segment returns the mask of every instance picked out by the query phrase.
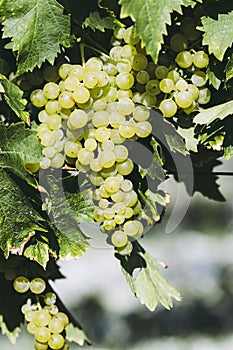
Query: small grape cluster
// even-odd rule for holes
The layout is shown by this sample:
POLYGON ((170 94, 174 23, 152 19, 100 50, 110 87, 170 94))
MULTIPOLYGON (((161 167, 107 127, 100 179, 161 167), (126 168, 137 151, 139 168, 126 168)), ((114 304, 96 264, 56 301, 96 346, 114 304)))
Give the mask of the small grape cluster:
MULTIPOLYGON (((21 310, 24 315, 25 320, 27 324, 27 332, 35 336, 34 350, 45 350, 49 349, 56 350, 69 350, 69 343, 66 341, 64 336, 65 328, 69 323, 68 317, 64 312, 60 312, 56 304, 56 294, 49 292, 43 296, 43 302, 44 306, 42 307, 40 301, 32 305, 31 299, 27 299, 27 303, 22 306, 21 310)), ((41 278, 33 278, 30 282, 26 276, 17 276, 13 282, 13 286, 16 292, 21 293, 25 293, 29 291, 38 296, 42 294, 45 291, 46 285, 45 281, 41 278)))

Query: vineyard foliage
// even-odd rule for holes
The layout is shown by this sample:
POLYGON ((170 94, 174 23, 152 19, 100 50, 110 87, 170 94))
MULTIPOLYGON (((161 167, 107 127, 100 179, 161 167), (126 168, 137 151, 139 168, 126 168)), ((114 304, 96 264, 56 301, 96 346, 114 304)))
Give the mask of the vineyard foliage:
MULTIPOLYGON (((32 294, 28 288, 24 293, 17 286, 17 277, 25 275, 27 287, 37 277, 46 280, 46 293, 54 293, 48 281, 62 278, 56 260, 80 258, 92 245, 92 240, 80 227, 81 223, 97 221, 99 228, 96 234, 104 235, 132 292, 149 310, 154 311, 159 302, 169 310, 173 305, 173 300, 181 300, 180 293, 166 281, 161 272, 162 264, 143 249, 140 239, 162 220, 170 195, 160 190, 160 185, 170 176, 185 183, 190 197, 197 191, 214 200, 224 201, 214 170, 223 156, 228 161, 233 155, 233 27, 233 6, 229 0, 87 0, 83 2, 75 0, 0 0, 0 23, 1 27, 0 50, 0 194, 0 277, 2 300, 0 304, 0 329, 14 343, 19 335, 21 322, 41 322, 28 320, 21 311, 22 305, 39 302, 47 316, 50 305, 42 292, 32 294), (208 180, 208 185, 203 184, 203 173, 208 180), (181 168, 189 173, 181 174, 181 168), (10 300, 6 309, 6 300, 10 300)), ((69 326, 64 322, 60 337, 42 338, 34 332, 36 339, 35 349, 40 349, 38 343, 46 343, 47 348, 58 349, 55 340, 60 342, 60 349, 68 349, 68 342, 73 341, 80 346, 91 341, 57 296, 58 309, 69 316, 69 326)), ((49 319, 54 317, 50 308, 49 319)))

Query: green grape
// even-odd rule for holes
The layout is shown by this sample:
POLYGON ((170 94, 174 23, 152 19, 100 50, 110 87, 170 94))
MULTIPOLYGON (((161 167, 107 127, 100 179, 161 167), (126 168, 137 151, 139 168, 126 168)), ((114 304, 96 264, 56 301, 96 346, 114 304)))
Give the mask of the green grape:
POLYGON ((104 180, 102 176, 99 173, 93 172, 90 175, 90 180, 93 185, 98 187, 104 184, 104 180))
POLYGON ((128 159, 123 162, 116 165, 118 173, 125 176, 130 174, 133 171, 134 165, 131 159, 128 159))
POLYGON ((68 76, 73 76, 77 78, 78 78, 79 81, 82 81, 83 79, 84 73, 84 69, 82 65, 76 64, 78 65, 72 65, 71 68, 68 73, 70 75, 68 76))
POLYGON ((115 164, 116 158, 115 154, 113 152, 109 151, 103 151, 99 153, 98 160, 101 167, 105 168, 109 168, 113 166, 115 164))
POLYGON ((126 120, 124 115, 123 115, 118 112, 112 112, 109 116, 109 123, 113 128, 117 128, 118 129, 121 124, 125 122, 125 120, 126 120))
POLYGON ((59 85, 54 82, 48 82, 48 83, 44 85, 43 90, 44 96, 48 99, 52 99, 52 100, 57 98, 60 92, 60 90, 59 85))
POLYGON ((141 237, 143 232, 143 226, 141 222, 137 220, 130 220, 125 223, 123 227, 124 232, 129 236, 137 239, 141 237))
POLYGON ((170 40, 170 46, 173 51, 178 52, 185 50, 188 46, 188 41, 186 37, 182 34, 181 33, 177 33, 173 35, 170 40))
POLYGON ((109 177, 105 180, 104 185, 104 186, 107 192, 109 192, 111 194, 115 193, 119 190, 120 186, 120 184, 119 180, 115 177, 109 177))
POLYGON ((144 54, 140 53, 137 53, 137 54, 133 56, 132 64, 132 68, 136 71, 140 71, 145 70, 145 69, 147 66, 148 62, 147 58, 144 54))
POLYGON ((197 40, 200 36, 201 35, 200 31, 197 30, 195 26, 195 22, 194 22, 193 18, 189 17, 184 17, 181 22, 181 29, 182 31, 189 40, 194 41, 192 40, 197 40))
POLYGON ((41 161, 40 162, 40 168, 43 169, 47 169, 49 168, 51 164, 51 160, 49 158, 43 157, 41 161))
POLYGON ((13 283, 13 286, 16 292, 20 293, 24 293, 28 291, 30 286, 30 282, 29 282, 28 278, 27 278, 23 276, 19 276, 16 278, 15 279, 13 283))
POLYGON ((132 207, 138 202, 138 198, 137 193, 133 190, 130 191, 125 193, 124 200, 123 200, 125 205, 128 207, 132 207))
POLYGON ((122 40, 124 38, 124 34, 126 29, 123 27, 119 27, 115 28, 113 33, 115 37, 116 38, 122 40))
POLYGON ((36 294, 40 294, 45 290, 46 286, 46 285, 45 281, 41 278, 34 278, 30 283, 30 289, 32 293, 36 294))
POLYGON ((137 122, 145 121, 149 118, 150 114, 150 110, 145 106, 142 105, 135 107, 133 112, 133 116, 134 120, 139 121, 137 122))
POLYGON ((111 237, 111 241, 114 246, 118 248, 120 248, 126 246, 128 242, 128 238, 124 231, 118 230, 114 232, 111 237))
POLYGON ((75 104, 74 93, 73 93, 69 91, 64 91, 62 92, 61 92, 58 98, 59 103, 61 107, 62 108, 66 109, 70 109, 74 107, 75 104))
POLYGON ((60 113, 61 109, 61 107, 58 101, 59 100, 49 100, 45 105, 45 109, 47 113, 47 114, 52 115, 60 113))
POLYGON ((114 142, 111 140, 107 140, 103 142, 101 146, 102 146, 102 150, 106 150, 113 151, 114 147, 114 142))
POLYGON ((109 116, 108 112, 104 111, 98 111, 100 112, 96 112, 93 114, 92 121, 93 126, 97 128, 102 127, 107 127, 109 123, 109 116))
POLYGON ((47 343, 51 338, 51 334, 48 328, 46 327, 38 327, 35 331, 34 335, 36 340, 37 341, 43 343, 47 343))
POLYGON ((116 83, 118 87, 119 88, 124 90, 128 90, 129 89, 133 86, 134 82, 134 78, 132 74, 131 73, 121 72, 123 73, 119 73, 116 77, 116 83))
POLYGON ((110 138, 111 132, 111 130, 106 127, 101 127, 95 130, 95 139, 100 142, 102 142, 106 141, 110 138))
POLYGON ((128 89, 129 90, 118 90, 117 93, 117 98, 119 101, 124 98, 127 98, 132 99, 133 95, 133 94, 132 90, 128 89))
POLYGON ((36 324, 32 321, 28 323, 27 326, 27 330, 29 334, 35 334, 35 332, 37 328, 36 324))
POLYGON ((54 304, 50 305, 47 305, 43 308, 48 311, 49 311, 50 315, 55 316, 53 315, 57 315, 59 311, 58 307, 54 304))
POLYGON ((128 149, 123 145, 116 145, 113 150, 114 156, 115 154, 116 162, 121 162, 125 161, 128 157, 128 149))
POLYGON ((137 52, 136 48, 132 45, 128 44, 121 46, 121 56, 130 60, 132 59, 132 58, 137 52))
POLYGON ((108 208, 104 209, 104 218, 108 220, 110 220, 114 218, 115 214, 114 210, 112 209, 114 208, 108 208))
POLYGON ((7 268, 4 273, 4 278, 9 281, 11 281, 15 279, 17 275, 16 270, 12 268, 7 268))
POLYGON ((60 334, 52 334, 48 342, 48 344, 51 349, 56 350, 60 349, 64 346, 65 342, 64 337, 60 334))
POLYGON ((143 138, 147 137, 151 134, 152 130, 152 125, 147 121, 141 121, 136 124, 136 135, 141 138, 143 138))
POLYGON ((54 115, 49 115, 46 123, 50 130, 59 130, 61 127, 61 116, 57 114, 52 114, 54 115))
POLYGON ((130 255, 133 250, 133 246, 131 242, 129 240, 126 246, 116 248, 117 253, 118 253, 123 256, 125 256, 130 255))
POLYGON ((64 327, 68 326, 69 322, 69 318, 68 317, 65 313, 60 311, 60 312, 57 313, 56 316, 64 325, 64 327))
POLYGON ((81 143, 77 142, 78 143, 71 141, 67 141, 64 147, 64 151, 67 156, 71 158, 77 158, 79 152, 82 148, 82 147, 81 143))
POLYGON ((125 115, 129 115, 133 112, 134 108, 134 104, 132 100, 129 98, 122 98, 117 104, 117 109, 120 114, 125 115))
POLYGON ((163 79, 167 77, 168 71, 169 71, 167 67, 163 65, 161 65, 157 67, 156 66, 155 73, 156 78, 161 79, 163 79))
POLYGON ((95 139, 91 138, 87 139, 86 139, 84 143, 84 146, 86 150, 90 152, 94 151, 97 147, 97 143, 95 139))
POLYGON ((51 318, 48 325, 48 328, 51 333, 61 333, 64 329, 64 323, 57 317, 55 316, 51 318))
POLYGON ((202 87, 206 84, 207 80, 207 78, 206 74, 202 71, 195 71, 191 77, 191 82, 198 87, 202 87))
POLYGON ((178 80, 175 85, 176 89, 182 92, 183 91, 187 90, 188 88, 188 83, 182 78, 178 80))
POLYGON ((116 214, 120 215, 124 215, 126 207, 127 206, 123 203, 125 202, 117 202, 113 204, 112 208, 116 214))
POLYGON ((47 98, 46 98, 42 89, 34 89, 30 95, 30 98, 31 102, 35 107, 40 108, 45 106, 47 102, 47 98))
POLYGON ((101 59, 98 57, 93 57, 89 58, 85 65, 85 70, 88 71, 101 71, 103 67, 103 63, 101 59))
POLYGON ((199 95, 198 100, 197 100, 199 104, 206 104, 210 101, 211 97, 211 93, 209 89, 207 88, 203 88, 199 89, 199 95))
POLYGON ((200 51, 196 52, 193 58, 193 62, 196 67, 199 68, 204 68, 208 66, 209 62, 209 58, 207 54, 203 51, 200 51))
POLYGON ((105 209, 109 206, 110 202, 106 199, 105 198, 101 198, 98 204, 99 206, 99 208, 104 209, 105 209))
POLYGON ((47 350, 48 348, 48 344, 47 343, 43 343, 36 341, 34 344, 34 349, 37 350, 47 350))
POLYGON ((26 312, 25 315, 25 320, 28 322, 32 322, 34 320, 34 316, 35 312, 34 310, 30 310, 26 312))
POLYGON ((70 114, 69 121, 69 127, 72 129, 77 129, 82 128, 87 124, 88 120, 87 113, 84 111, 80 109, 76 109, 70 114))
POLYGON ((91 89, 97 86, 99 79, 98 80, 98 75, 96 71, 86 71, 86 68, 84 71, 84 75, 83 79, 84 85, 86 88, 91 89))
POLYGON ((51 162, 50 165, 52 168, 58 169, 62 167, 64 163, 65 159, 64 155, 60 153, 56 153, 56 155, 49 161, 51 162))
POLYGON ((46 293, 46 294, 44 298, 44 303, 48 306, 54 305, 56 302, 56 294, 51 292, 50 292, 46 293))
POLYGON ((98 172, 102 170, 102 168, 99 163, 98 158, 94 158, 96 159, 92 159, 90 162, 90 169, 95 172, 98 172))
POLYGON ((118 145, 116 144, 122 144, 125 140, 125 138, 120 135, 119 130, 115 129, 112 129, 110 132, 110 141, 111 139, 114 143, 114 144, 118 145))
POLYGON ((135 123, 134 123, 130 121, 125 121, 124 123, 120 124, 119 128, 119 132, 122 137, 127 138, 131 138, 135 135, 136 131, 136 127, 135 123))
POLYGON ((75 91, 74 89, 73 96, 73 97, 76 103, 84 103, 88 102, 88 101, 90 98, 90 92, 87 88, 83 86, 79 86, 75 91))
POLYGON ((164 116, 170 118, 168 117, 172 117, 176 114, 177 110, 177 104, 171 99, 164 99, 166 100, 162 100, 159 106, 159 108, 164 116))
POLYGON ((124 223, 125 219, 124 215, 115 215, 114 218, 115 223, 118 225, 120 225, 124 223))
POLYGON ((192 54, 188 51, 182 51, 178 53, 175 60, 176 60, 176 63, 182 68, 187 68, 191 67, 191 66, 193 63, 193 59, 192 54))
POLYGON ((58 71, 58 67, 57 66, 53 66, 49 65, 43 69, 43 76, 44 80, 50 82, 54 82, 58 81, 59 77, 58 71))
POLYGON ((121 182, 120 189, 121 187, 122 191, 127 192, 131 191, 133 189, 133 185, 131 181, 127 179, 125 179, 121 182))
POLYGON ((41 110, 38 114, 38 120, 42 123, 46 122, 48 119, 48 115, 45 110, 41 110))
POLYGON ((146 85, 146 91, 152 93, 154 95, 158 95, 161 91, 159 87, 159 81, 155 79, 152 79, 151 81, 150 79, 146 85))
POLYGON ((168 78, 170 79, 175 83, 179 80, 180 76, 178 72, 174 70, 172 70, 168 72, 167 77, 168 78))
POLYGON ((141 71, 137 72, 136 77, 136 81, 139 83, 144 85, 145 84, 149 81, 150 77, 149 73, 145 70, 139 70, 141 71))
POLYGON ((174 83, 171 79, 167 78, 165 78, 160 81, 159 86, 160 90, 165 93, 171 93, 174 88, 174 83))
POLYGON ((178 106, 182 108, 187 108, 192 104, 193 100, 192 95, 191 93, 187 91, 182 91, 184 92, 179 92, 175 94, 175 101, 178 106))
POLYGON ((125 218, 127 219, 131 218, 134 214, 134 210, 130 207, 126 207, 124 215, 125 218))
POLYGON ((114 177, 115 175, 117 179, 120 181, 118 177, 116 175, 117 173, 116 165, 115 164, 111 167, 107 168, 103 168, 100 173, 102 177, 106 179, 107 178, 112 176, 114 177))
POLYGON ((92 159, 94 159, 94 153, 87 150, 88 149, 83 148, 79 150, 78 155, 78 161, 83 165, 89 165, 92 159))
POLYGON ((197 100, 199 96, 199 89, 197 88, 198 87, 192 84, 188 84, 188 93, 189 91, 192 95, 193 100, 197 100))
MULTIPOLYGON (((51 316, 47 310, 40 309, 42 310, 36 310, 34 314, 33 322, 39 327, 47 326, 48 325, 51 318, 51 316)), ((39 292, 38 294, 40 294, 39 292)))
POLYGON ((105 87, 109 82, 109 77, 107 73, 103 71, 99 71, 101 72, 98 72, 98 85, 96 86, 101 87, 105 87))
POLYGON ((121 202, 123 201, 124 195, 122 191, 120 190, 116 191, 118 192, 112 194, 111 197, 112 201, 115 202, 121 202))

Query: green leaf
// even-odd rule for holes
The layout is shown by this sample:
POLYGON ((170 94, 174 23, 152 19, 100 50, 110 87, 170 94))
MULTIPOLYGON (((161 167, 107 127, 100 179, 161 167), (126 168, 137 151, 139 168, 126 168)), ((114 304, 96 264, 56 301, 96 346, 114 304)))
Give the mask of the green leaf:
POLYGON ((231 47, 233 42, 233 31, 232 27, 233 15, 233 11, 227 14, 218 14, 218 19, 214 19, 209 17, 201 17, 202 27, 198 27, 198 29, 204 32, 203 37, 203 44, 208 46, 209 53, 213 53, 218 60, 222 61, 225 53, 227 49, 231 47))
POLYGON ((63 14, 64 8, 55 0, 2 0, 0 4, 0 18, 4 25, 3 32, 3 38, 12 38, 13 46, 13 51, 17 52, 18 69, 17 74, 22 74, 28 71, 32 71, 37 65, 39 68, 46 59, 52 65, 58 53, 60 53, 60 46, 62 43, 70 40, 70 17, 63 14))
POLYGON ((148 55, 149 53, 156 63, 157 61, 158 55, 161 48, 161 44, 163 43, 163 35, 167 35, 167 25, 171 25, 171 14, 175 11, 181 14, 182 12, 182 6, 194 6, 196 3, 196 1, 190 0, 166 0, 162 1, 158 0, 140 0, 136 1, 132 0, 119 0, 119 4, 122 5, 121 10, 120 17, 123 18, 130 16, 136 25, 136 30, 146 48, 148 55))
POLYGON ((165 207, 169 204, 170 200, 170 198, 169 194, 159 191, 155 193, 153 192, 149 189, 148 188, 144 194, 141 189, 138 189, 138 192, 141 199, 144 203, 143 208, 141 212, 141 217, 146 220, 149 224, 153 224, 154 222, 158 222, 160 219, 161 209, 159 212, 158 208, 158 205, 165 207))
POLYGON ((107 29, 111 29, 115 28, 118 23, 118 22, 114 16, 110 16, 101 18, 99 12, 97 11, 95 11, 90 13, 89 17, 86 18, 82 25, 85 29, 85 27, 90 27, 93 31, 98 30, 104 32, 106 28, 107 29))
POLYGON ((25 106, 27 102, 23 97, 23 91, 16 85, 7 79, 4 75, 0 74, 0 83, 2 87, 3 90, 1 91, 3 94, 5 100, 10 107, 15 113, 18 117, 28 124, 29 124, 29 112, 25 111, 25 106))
POLYGON ((33 177, 27 172, 25 168, 25 164, 35 163, 39 163, 41 158, 41 146, 35 129, 25 128, 25 124, 21 122, 15 124, 11 124, 8 129, 4 123, 0 123, 0 167, 11 171, 35 187, 35 182, 33 177))
POLYGON ((24 251, 24 256, 32 260, 34 260, 38 262, 39 264, 45 268, 49 260, 49 247, 47 243, 45 242, 38 241, 34 244, 32 244, 27 247, 24 251))
POLYGON ((224 147, 224 157, 227 161, 228 160, 233 157, 233 145, 229 145, 231 146, 224 147))
POLYGON ((217 77, 214 72, 209 69, 207 71, 207 75, 209 83, 217 90, 218 90, 221 84, 221 80, 217 78, 217 77))
POLYGON ((117 256, 120 259, 122 267, 122 271, 125 276, 128 283, 132 291, 139 300, 143 304, 151 311, 154 311, 157 306, 159 302, 168 310, 173 307, 172 297, 178 301, 182 300, 181 299, 180 293, 166 281, 164 277, 160 274, 159 267, 160 263, 148 253, 144 251, 142 247, 138 243, 134 245, 134 250, 128 258, 128 259, 117 256), (134 270, 139 270, 138 273, 134 270))
POLYGON ((233 54, 232 54, 225 68, 226 76, 226 81, 231 80, 229 79, 233 78, 233 54))
POLYGON ((190 128, 186 129, 179 127, 178 126, 177 132, 183 137, 185 141, 186 149, 190 151, 197 152, 198 150, 197 151, 198 142, 197 138, 195 138, 194 128, 190 128))
POLYGON ((209 108, 202 111, 195 116, 193 121, 197 124, 208 124, 212 122, 217 119, 223 120, 223 119, 229 115, 233 114, 233 101, 228 101, 228 102, 212 107, 209 108))
MULTIPOLYGON (((65 193, 62 187, 62 179, 57 179, 51 175, 46 178, 47 184, 46 188, 49 195, 49 215, 51 220, 50 225, 57 238, 59 246, 59 258, 66 259, 80 257, 89 246, 87 238, 80 230, 79 223, 85 219, 88 221, 93 221, 93 215, 91 215, 90 206, 90 199, 87 199, 88 193, 82 194, 80 193, 69 195, 65 193)), ((93 208, 93 202, 92 204, 91 211, 93 208)))
POLYGON ((0 205, 0 248, 4 251, 4 255, 8 257, 10 250, 15 249, 21 252, 23 246, 28 240, 34 231, 35 230, 43 231, 40 225, 43 219, 35 210, 32 206, 28 198, 8 173, 1 169, 0 172, 0 196, 1 200, 0 205))
POLYGON ((6 335, 9 340, 12 344, 16 344, 17 338, 18 338, 21 331, 20 327, 16 327, 13 331, 10 331, 5 323, 2 315, 0 315, 0 328, 2 332, 3 335, 6 335))
POLYGON ((79 346, 83 346, 86 342, 89 345, 91 345, 91 341, 84 332, 83 330, 77 327, 75 327, 72 323, 68 323, 70 324, 65 328, 66 334, 66 339, 70 342, 74 342, 78 344, 79 346))

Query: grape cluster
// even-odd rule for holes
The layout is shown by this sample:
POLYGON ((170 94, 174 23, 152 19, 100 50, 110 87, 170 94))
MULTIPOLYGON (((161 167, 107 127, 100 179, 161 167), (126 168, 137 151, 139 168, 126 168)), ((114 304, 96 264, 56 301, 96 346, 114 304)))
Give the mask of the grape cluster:
MULTIPOLYGON (((56 304, 56 295, 50 291, 43 296, 43 302, 44 306, 42 307, 40 302, 33 304, 31 303, 31 299, 28 299, 27 303, 22 306, 21 310, 24 315, 25 320, 27 324, 27 331, 35 336, 34 350, 45 350, 49 349, 56 350, 69 350, 69 343, 66 341, 64 336, 65 328, 69 323, 68 317, 64 312, 60 312, 56 304)), ((27 277, 23 276, 17 276, 13 282, 13 286, 16 292, 21 293, 25 293, 29 291, 38 296, 42 296, 42 293, 45 291, 46 285, 45 281, 41 278, 37 277, 29 281, 27 277)))

